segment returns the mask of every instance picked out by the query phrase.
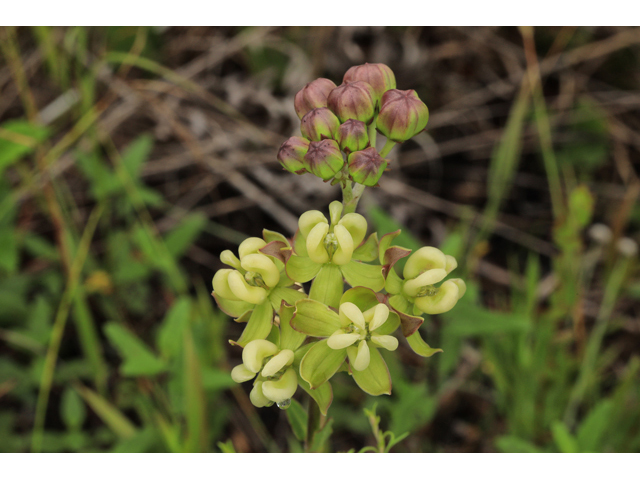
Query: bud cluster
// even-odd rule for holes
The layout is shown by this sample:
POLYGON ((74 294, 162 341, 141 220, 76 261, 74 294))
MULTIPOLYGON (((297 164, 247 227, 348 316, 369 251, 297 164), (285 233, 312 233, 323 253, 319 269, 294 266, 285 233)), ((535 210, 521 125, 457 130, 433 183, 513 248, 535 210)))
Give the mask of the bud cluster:
POLYGON ((245 326, 240 338, 230 343, 242 347, 242 363, 231 370, 232 379, 238 383, 254 380, 249 400, 258 408, 275 404, 286 409, 299 387, 311 396, 325 416, 333 397, 330 379, 339 372, 346 372, 363 391, 371 395, 391 394, 391 380, 387 366, 379 350, 396 351, 403 343, 420 356, 428 357, 441 350, 432 348, 423 340, 418 330, 426 315, 440 314, 451 310, 466 291, 465 281, 445 278, 457 267, 456 259, 433 247, 423 247, 414 252, 392 244, 400 230, 378 238, 376 231, 367 235, 367 220, 355 211, 358 198, 353 193, 358 187, 360 196, 365 186, 376 186, 389 162, 384 158, 393 145, 410 139, 425 128, 428 120, 428 109, 413 90, 397 91, 394 73, 383 64, 367 64, 349 68, 340 86, 327 79, 315 79, 296 94, 294 105, 301 122, 300 135, 283 142, 277 156, 284 168, 295 174, 310 173, 324 180, 342 184, 344 200, 330 203, 327 215, 319 210, 307 211, 299 217, 297 231, 292 239, 265 229, 262 238, 250 237, 240 244, 237 256, 229 250, 222 252, 220 261, 231 268, 220 269, 213 278, 213 295, 220 309, 245 326), (387 143, 380 152, 376 147, 377 132, 387 136, 387 143), (401 276, 394 266, 403 257, 408 257, 401 276), (308 293, 302 287, 310 282, 308 293), (360 185, 352 188, 351 180, 360 185))
POLYGON ((389 67, 383 64, 367 64, 351 67, 344 75, 342 84, 337 86, 329 79, 319 78, 307 84, 295 95, 294 108, 301 121, 301 137, 295 136, 290 138, 281 145, 277 158, 286 171, 300 175, 308 172, 327 181, 346 183, 350 180, 365 186, 375 186, 389 164, 384 158, 394 144, 406 141, 425 129, 429 115, 428 109, 414 90, 397 90, 395 75, 389 67), (387 145, 378 153, 375 136, 378 132, 387 138, 387 145))

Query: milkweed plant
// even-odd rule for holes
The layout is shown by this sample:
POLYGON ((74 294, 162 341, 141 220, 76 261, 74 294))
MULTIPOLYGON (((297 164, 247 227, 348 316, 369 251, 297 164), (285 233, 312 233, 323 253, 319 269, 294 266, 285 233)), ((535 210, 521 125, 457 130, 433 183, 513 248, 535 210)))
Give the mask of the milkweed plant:
POLYGON ((294 106, 301 123, 301 136, 291 137, 280 146, 277 157, 284 169, 296 175, 312 174, 342 189, 343 200, 330 203, 327 214, 317 210, 307 211, 300 216, 297 231, 292 239, 265 229, 262 238, 251 237, 241 243, 237 255, 228 249, 220 254, 220 261, 229 267, 217 271, 213 278, 213 295, 220 309, 245 326, 240 338, 230 342, 242 348, 242 363, 234 367, 230 375, 236 383, 254 381, 249 400, 257 407, 277 406, 286 410, 299 387, 311 396, 322 415, 326 415, 333 399, 331 379, 341 372, 350 376, 360 389, 372 396, 391 394, 392 380, 380 350, 395 351, 404 339, 416 354, 427 358, 440 350, 431 347, 422 339, 418 330, 426 315, 448 312, 465 293, 465 281, 447 276, 457 267, 456 259, 431 246, 425 246, 414 252, 392 244, 401 230, 378 237, 377 232, 368 232, 367 220, 355 210, 366 187, 376 187, 389 163, 386 157, 395 145, 406 141, 423 131, 428 123, 429 111, 414 90, 397 90, 393 71, 385 64, 365 64, 349 68, 339 86, 324 77, 310 82, 295 95, 294 106), (409 256, 400 275, 394 268, 396 261, 409 256), (376 147, 378 133, 387 138, 380 152, 376 147), (308 293, 302 287, 310 281, 308 293))

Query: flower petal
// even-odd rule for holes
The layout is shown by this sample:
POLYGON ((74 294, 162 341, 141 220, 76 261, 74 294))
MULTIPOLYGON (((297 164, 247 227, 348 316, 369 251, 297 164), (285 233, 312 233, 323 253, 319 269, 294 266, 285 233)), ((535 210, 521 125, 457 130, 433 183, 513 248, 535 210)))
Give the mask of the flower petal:
POLYGON ((446 312, 452 309, 459 299, 459 288, 456 282, 448 280, 442 284, 435 295, 429 296, 417 297, 415 300, 415 306, 422 312, 432 315, 446 312))
POLYGON ((389 316, 389 308, 384 304, 378 304, 373 308, 372 317, 369 323, 369 331, 371 332, 375 330, 384 324, 387 320, 389 316))
POLYGON ((311 389, 316 389, 332 377, 338 370, 345 360, 346 355, 345 350, 333 350, 327 344, 327 340, 322 340, 315 343, 306 353, 300 364, 300 376, 310 385, 311 389))
POLYGON ((237 383, 241 383, 252 379, 256 376, 256 372, 249 370, 244 364, 240 364, 233 368, 231 372, 231 378, 237 383))
POLYGON ((371 341, 375 344, 390 351, 395 351, 398 346, 398 342, 397 338, 390 335, 371 335, 371 341))
POLYGON ((352 365, 353 369, 358 371, 362 371, 366 369, 369 365, 370 361, 370 350, 368 345, 366 341, 361 341, 358 346, 357 353, 354 361, 352 365))
POLYGON ((350 302, 345 302, 340 305, 339 310, 340 317, 343 319, 345 318, 362 330, 366 330, 366 325, 365 320, 363 314, 358 307, 354 304, 350 302))
POLYGON ((355 213, 347 213, 338 223, 346 228, 352 237, 354 247, 359 246, 365 238, 367 229, 367 221, 362 215, 355 213))
POLYGON ((220 255, 220 261, 224 264, 228 265, 235 269, 241 269, 241 263, 240 261, 231 250, 224 250, 220 255))
POLYGON ((324 304, 318 301, 310 299, 305 299, 297 301, 294 315, 291 321, 291 326, 296 330, 307 335, 319 337, 328 337, 343 326, 338 315, 324 304))
POLYGON ((300 217, 298 223, 301 235, 306 238, 310 233, 313 228, 319 223, 324 223, 328 225, 328 221, 321 211, 315 210, 304 212, 300 217))
POLYGON ((360 339, 360 334, 356 333, 345 333, 341 330, 338 330, 327 339, 327 343, 329 347, 335 350, 343 349, 348 347, 352 345, 360 339))
POLYGON ((319 223, 314 227, 313 227, 306 239, 306 246, 308 255, 314 262, 322 264, 329 262, 329 256, 324 245, 324 241, 329 229, 329 225, 326 223, 319 223))
POLYGON ((405 279, 411 279, 416 277, 421 273, 427 270, 434 269, 446 269, 446 258, 445 254, 435 247, 422 247, 411 255, 408 259, 403 270, 403 275, 405 279))
POLYGON ((340 268, 330 263, 322 266, 312 284, 309 294, 309 298, 316 300, 330 307, 338 308, 341 297, 344 291, 344 283, 340 268))
POLYGON ((239 246, 238 250, 240 259, 241 260, 247 255, 258 252, 260 248, 266 247, 266 242, 262 239, 258 237, 249 237, 242 242, 239 246))
POLYGON ((224 298, 230 300, 236 301, 240 300, 233 292, 229 286, 228 279, 231 272, 235 271, 231 269, 219 269, 215 274, 212 281, 213 290, 219 297, 224 298))
POLYGON ((280 279, 280 275, 278 269, 272 260, 264 254, 258 253, 252 253, 254 254, 245 255, 241 262, 242 267, 247 271, 259 273, 266 285, 271 288, 276 286, 280 279))
POLYGON ((347 282, 353 287, 361 286, 369 288, 376 292, 381 290, 385 284, 385 280, 382 271, 382 265, 373 265, 362 263, 351 259, 350 263, 340 266, 341 272, 347 282))
POLYGON ((294 352, 290 350, 282 350, 267 362, 267 363, 262 369, 261 374, 265 377, 270 377, 274 375, 284 367, 292 364, 294 357, 294 352))
POLYGON ((228 283, 229 287, 236 297, 249 303, 258 305, 263 303, 267 297, 267 291, 262 288, 248 285, 242 274, 237 271, 231 271, 228 275, 228 283))
POLYGON ((288 276, 296 282, 305 283, 315 278, 322 266, 323 265, 315 262, 307 256, 292 255, 286 263, 286 272, 288 276))
POLYGON ((391 394, 391 378, 387 366, 378 349, 372 348, 370 354, 370 361, 367 369, 360 371, 353 369, 352 374, 353 378, 361 389, 365 392, 375 396, 385 394, 391 394))
POLYGON ((258 408, 265 407, 272 402, 263 394, 263 382, 256 382, 253 388, 250 393, 250 400, 252 404, 258 408))
POLYGON ((419 294, 420 289, 426 286, 432 285, 442 280, 446 277, 447 273, 445 269, 432 269, 424 272, 413 279, 406 280, 403 287, 403 291, 408 297, 413 297, 419 294))
POLYGON ((266 381, 262 384, 262 391, 265 397, 274 402, 281 402, 290 399, 294 394, 297 388, 298 384, 297 376, 294 370, 291 368, 284 372, 280 379, 276 380, 266 381))
POLYGON ((260 305, 257 305, 251 313, 246 326, 241 336, 236 342, 230 341, 230 343, 239 345, 243 347, 253 340, 264 339, 268 336, 272 328, 274 310, 269 302, 266 302, 260 305))
POLYGON ((277 346, 271 342, 261 339, 250 341, 243 349, 242 356, 244 366, 250 371, 257 373, 261 371, 264 358, 274 355, 278 352, 277 346))
POLYGON ((338 242, 338 246, 331 260, 336 265, 344 265, 351 261, 354 247, 354 242, 350 233, 344 226, 339 224, 334 227, 334 233, 338 242))

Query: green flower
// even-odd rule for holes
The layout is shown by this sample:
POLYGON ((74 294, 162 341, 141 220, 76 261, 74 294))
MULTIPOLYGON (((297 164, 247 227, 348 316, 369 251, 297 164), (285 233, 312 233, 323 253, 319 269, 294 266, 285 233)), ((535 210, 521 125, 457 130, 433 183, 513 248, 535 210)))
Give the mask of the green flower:
POLYGON ((238 249, 239 259, 229 250, 223 251, 220 256, 221 261, 234 268, 218 270, 212 279, 213 295, 220 309, 232 317, 238 318, 239 323, 248 323, 239 341, 233 343, 243 346, 253 340, 266 338, 271 330, 275 310, 279 309, 283 300, 292 306, 298 300, 307 296, 303 293, 290 287, 293 283, 284 272, 284 263, 276 258, 263 253, 271 245, 275 243, 288 246, 288 241, 282 236, 265 230, 265 238, 272 240, 269 244, 259 237, 251 237, 242 242, 238 249))
POLYGON ((253 405, 260 408, 274 403, 287 404, 297 389, 298 381, 296 373, 292 366, 294 359, 294 352, 289 349, 280 349, 272 342, 260 339, 250 341, 244 348, 242 355, 243 363, 235 367, 230 374, 235 382, 240 383, 250 380, 257 376, 254 386, 250 394, 250 399, 253 405))
POLYGON ((371 248, 369 240, 363 244, 368 224, 362 215, 351 213, 341 216, 343 207, 340 202, 334 201, 329 206, 331 222, 319 211, 307 211, 299 218, 299 228, 294 241, 294 254, 286 262, 286 271, 290 278, 297 282, 303 283, 315 279, 309 297, 336 308, 343 291, 343 277, 351 286, 365 286, 376 291, 382 290, 384 283, 381 266, 362 263, 356 259, 370 260, 368 253, 371 248))
POLYGON ((320 337, 328 337, 313 344, 300 362, 300 376, 314 389, 319 388, 333 376, 342 366, 347 358, 350 373, 362 390, 372 395, 391 394, 391 382, 386 364, 378 350, 380 347, 393 351, 398 347, 398 340, 391 335, 400 324, 399 316, 380 301, 374 291, 363 287, 356 287, 345 292, 341 299, 338 313, 318 301, 307 299, 297 302, 291 324, 294 329, 309 336, 320 337))

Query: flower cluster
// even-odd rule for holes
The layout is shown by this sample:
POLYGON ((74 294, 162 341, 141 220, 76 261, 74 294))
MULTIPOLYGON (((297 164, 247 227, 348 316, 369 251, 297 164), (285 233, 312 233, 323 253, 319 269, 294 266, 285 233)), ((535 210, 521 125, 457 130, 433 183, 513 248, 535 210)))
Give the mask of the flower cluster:
POLYGON ((330 379, 339 372, 347 372, 361 389, 371 395, 391 394, 391 378, 380 350, 396 351, 401 337, 416 354, 427 357, 441 350, 430 348, 418 333, 424 314, 433 315, 451 310, 466 289, 463 279, 445 279, 457 266, 456 260, 433 247, 423 247, 414 252, 392 244, 400 231, 379 237, 375 231, 368 235, 366 218, 354 212, 358 197, 352 194, 356 187, 376 186, 387 165, 384 157, 395 144, 408 140, 426 127, 429 111, 414 91, 397 91, 394 73, 383 64, 366 64, 348 69, 340 86, 326 79, 318 79, 306 85, 295 97, 295 109, 301 121, 301 137, 292 137, 281 145, 278 158, 285 169, 296 174, 309 173, 342 186, 344 202, 333 201, 328 208, 328 215, 316 209, 300 215, 296 235, 292 239, 265 229, 262 238, 248 238, 239 247, 237 256, 231 251, 223 251, 219 259, 230 268, 220 269, 213 278, 213 295, 221 310, 246 325, 240 339, 230 342, 243 348, 242 363, 234 368, 231 375, 235 382, 254 381, 249 399, 256 407, 275 404, 285 409, 299 387, 306 391, 325 414, 333 398, 330 379), (378 132, 388 137, 382 152, 376 150, 376 136, 378 132), (403 257, 407 257, 401 276, 394 266, 403 257), (311 282, 307 295, 302 285, 311 282))
POLYGON ((328 181, 336 183, 350 180, 365 186, 376 186, 388 163, 384 158, 393 145, 406 141, 425 129, 429 115, 428 109, 414 90, 396 90, 396 79, 390 68, 382 64, 365 64, 350 68, 345 74, 341 85, 337 86, 330 80, 321 77, 309 83, 296 94, 294 104, 296 112, 301 121, 301 137, 295 136, 290 138, 281 145, 277 157, 285 169, 296 174, 310 173, 328 181), (377 132, 388 138, 385 146, 379 153, 376 146, 377 132))

